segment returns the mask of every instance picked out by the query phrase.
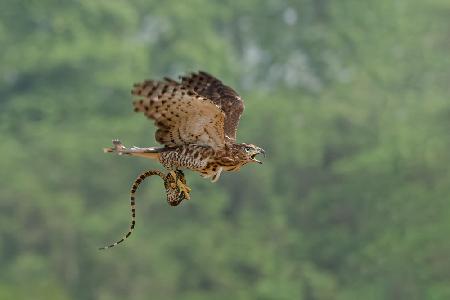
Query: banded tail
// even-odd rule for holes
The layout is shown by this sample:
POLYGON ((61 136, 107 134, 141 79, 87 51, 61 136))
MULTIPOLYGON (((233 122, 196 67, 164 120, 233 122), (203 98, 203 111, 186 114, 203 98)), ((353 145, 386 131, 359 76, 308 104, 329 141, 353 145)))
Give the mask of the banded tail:
POLYGON ((153 175, 157 175, 160 176, 164 181, 165 177, 164 175, 161 171, 157 170, 151 170, 145 172, 138 176, 138 177, 133 183, 130 192, 131 215, 131 221, 129 231, 119 240, 112 244, 108 246, 98 248, 100 249, 98 250, 105 250, 113 247, 121 243, 131 235, 134 230, 136 222, 136 215, 135 194, 137 190, 137 189, 142 182, 144 180, 148 177, 153 175))

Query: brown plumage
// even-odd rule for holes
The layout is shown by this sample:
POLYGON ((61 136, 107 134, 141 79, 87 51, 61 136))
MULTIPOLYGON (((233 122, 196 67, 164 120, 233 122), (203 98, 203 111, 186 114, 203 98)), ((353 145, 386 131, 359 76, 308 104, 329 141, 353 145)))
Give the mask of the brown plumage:
POLYGON ((120 142, 116 141, 114 148, 107 148, 106 152, 113 152, 156 159, 168 170, 188 169, 198 172, 204 177, 215 181, 219 178, 222 171, 236 171, 249 162, 261 162, 254 158, 259 153, 264 153, 263 149, 251 144, 236 144, 236 133, 240 117, 244 109, 244 104, 240 96, 231 88, 225 85, 218 79, 204 72, 198 72, 182 77, 180 82, 167 78, 161 81, 148 80, 135 84, 131 92, 137 99, 133 102, 134 110, 142 113, 154 121, 157 128, 155 135, 155 140, 164 145, 164 147, 141 148, 133 147, 129 149, 124 147, 120 142))
POLYGON ((169 78, 160 81, 148 80, 135 84, 131 92, 137 99, 133 102, 134 110, 142 113, 154 121, 157 128, 155 138, 163 147, 140 148, 136 147, 127 148, 117 140, 113 140, 113 147, 104 149, 105 152, 111 152, 154 159, 159 161, 170 172, 166 175, 152 171, 145 173, 135 181, 136 188, 132 188, 132 220, 130 229, 125 237, 104 249, 117 245, 129 236, 134 228, 135 220, 134 191, 147 174, 156 174, 163 178, 169 204, 175 206, 185 199, 189 199, 190 190, 187 186, 182 169, 187 169, 197 172, 202 176, 210 179, 214 182, 218 180, 222 171, 236 171, 249 162, 262 163, 255 158, 260 153, 264 154, 264 150, 252 144, 236 143, 236 135, 240 117, 244 109, 244 105, 240 96, 231 88, 225 85, 221 81, 205 72, 199 72, 185 76, 178 82, 169 78))
POLYGON ((188 169, 198 172, 204 177, 217 181, 222 171, 235 171, 248 162, 260 162, 254 158, 258 153, 265 153, 262 149, 251 144, 236 144, 236 133, 240 117, 244 109, 244 105, 240 96, 232 89, 225 85, 221 81, 205 72, 199 72, 181 78, 180 83, 167 77, 162 81, 147 80, 143 82, 135 84, 131 94, 138 98, 133 102, 135 112, 141 112, 154 121, 158 129, 155 134, 155 139, 166 147, 162 148, 138 148, 124 149, 123 153, 157 159, 169 170, 188 169))

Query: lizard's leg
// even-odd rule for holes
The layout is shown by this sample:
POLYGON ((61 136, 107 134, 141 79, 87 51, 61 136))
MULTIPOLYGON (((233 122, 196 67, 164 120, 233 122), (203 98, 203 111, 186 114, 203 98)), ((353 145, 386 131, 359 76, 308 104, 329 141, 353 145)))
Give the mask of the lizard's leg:
POLYGON ((160 149, 154 147, 142 148, 136 147, 134 146, 130 148, 126 148, 119 140, 116 139, 112 141, 113 145, 113 147, 105 148, 103 150, 106 154, 107 152, 112 153, 116 153, 119 155, 124 155, 138 156, 148 158, 158 159, 159 157, 160 149))

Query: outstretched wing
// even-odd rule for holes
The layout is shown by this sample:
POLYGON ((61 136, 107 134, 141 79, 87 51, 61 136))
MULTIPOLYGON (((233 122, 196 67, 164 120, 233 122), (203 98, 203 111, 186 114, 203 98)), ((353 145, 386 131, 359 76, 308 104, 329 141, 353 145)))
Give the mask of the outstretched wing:
POLYGON ((224 129, 224 114, 220 108, 212 101, 181 84, 168 79, 164 81, 156 81, 148 80, 134 85, 132 94, 139 97, 133 104, 136 112, 141 111, 149 118, 154 120, 158 129, 155 134, 155 137, 158 142, 169 147, 195 143, 211 146, 216 149, 223 147, 225 142, 224 129))
POLYGON ((234 141, 236 140, 236 133, 240 117, 244 109, 244 105, 240 96, 231 88, 223 84, 220 80, 205 72, 201 71, 199 72, 190 74, 189 76, 181 77, 181 84, 187 88, 194 91, 200 95, 211 100, 212 101, 221 108, 221 110, 225 113, 224 128, 225 135, 230 139, 234 141))

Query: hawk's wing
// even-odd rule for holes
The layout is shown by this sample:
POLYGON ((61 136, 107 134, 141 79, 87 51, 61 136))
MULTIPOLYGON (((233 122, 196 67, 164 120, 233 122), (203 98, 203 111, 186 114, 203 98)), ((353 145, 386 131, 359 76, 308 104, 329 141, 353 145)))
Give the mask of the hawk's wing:
POLYGON ((134 85, 132 94, 139 97, 133 104, 136 112, 141 111, 148 117, 154 120, 158 129, 155 134, 155 137, 158 142, 169 147, 193 143, 198 144, 208 145, 214 148, 220 148, 224 146, 224 114, 220 108, 212 101, 204 97, 189 89, 185 86, 172 80, 166 79, 166 81, 153 81, 149 80, 134 85))
POLYGON ((244 105, 242 99, 233 89, 223 84, 220 80, 205 72, 201 71, 198 73, 193 73, 185 77, 181 77, 182 81, 181 84, 189 89, 194 91, 200 95, 213 101, 217 105, 218 105, 225 114, 224 127, 225 136, 234 141, 236 140, 236 133, 240 117, 244 109, 244 105))

